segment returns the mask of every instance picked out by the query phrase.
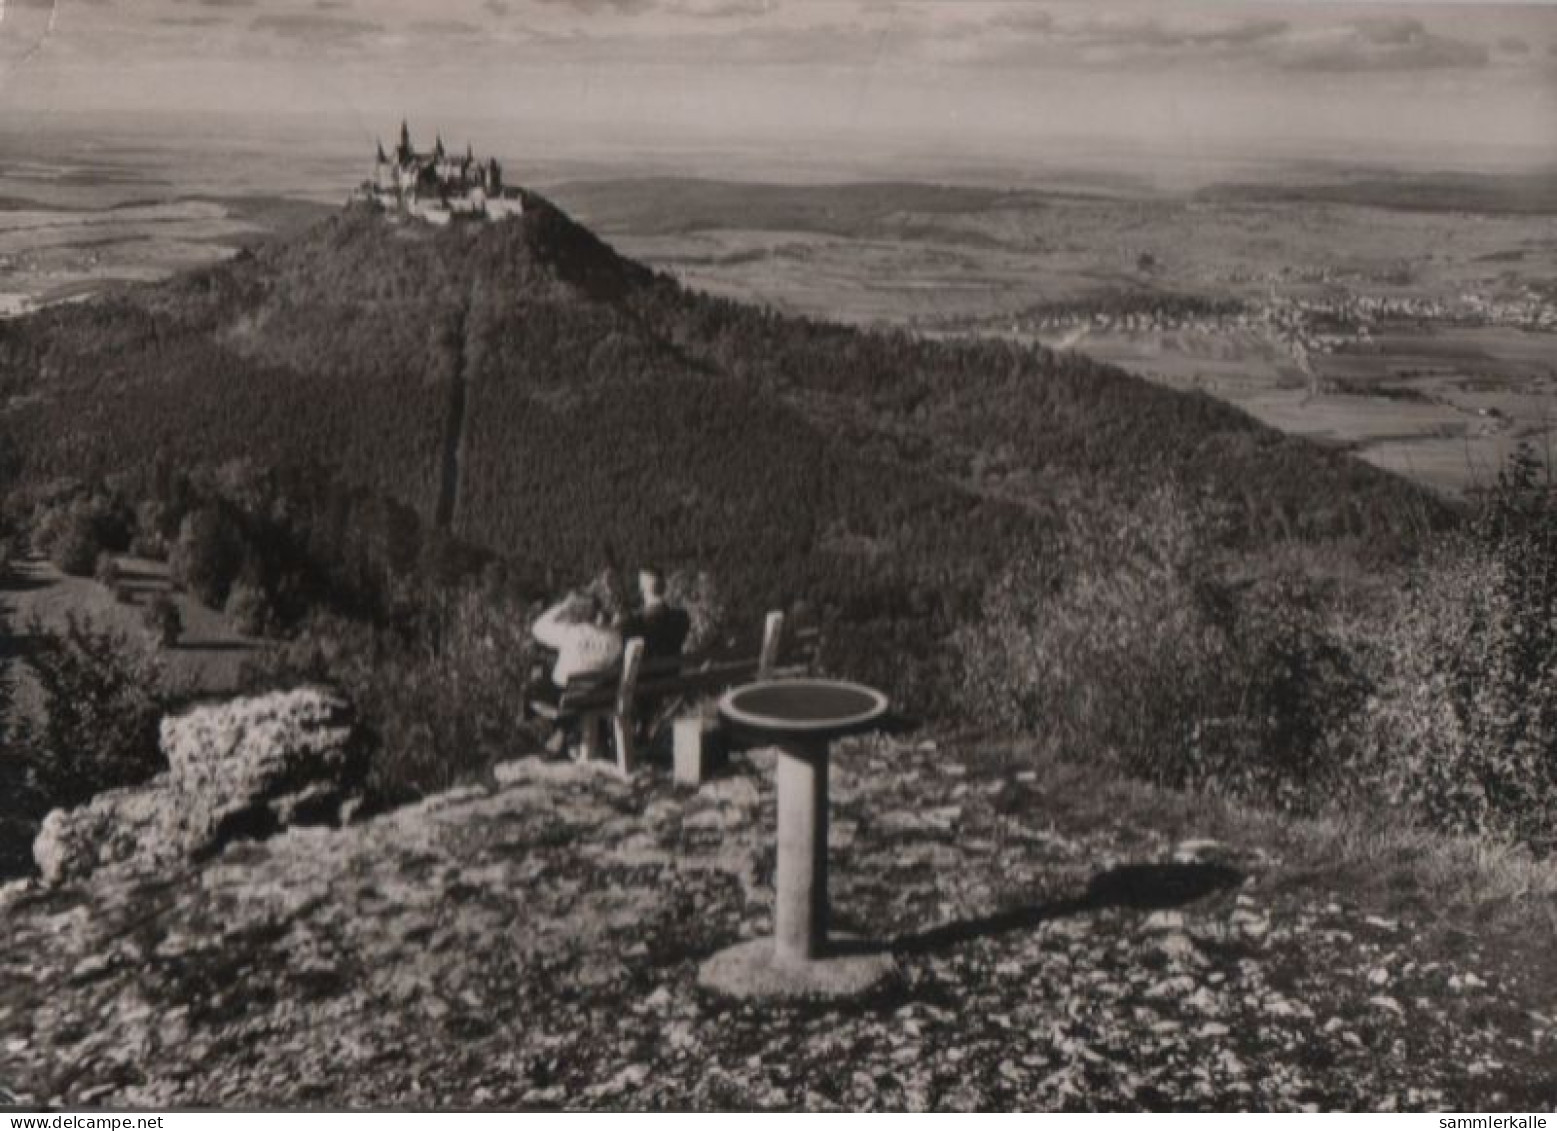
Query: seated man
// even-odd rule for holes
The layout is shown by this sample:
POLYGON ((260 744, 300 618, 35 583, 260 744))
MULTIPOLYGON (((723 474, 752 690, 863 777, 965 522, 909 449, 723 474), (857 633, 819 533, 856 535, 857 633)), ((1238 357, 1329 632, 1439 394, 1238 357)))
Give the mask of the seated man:
POLYGON ((639 572, 638 581, 642 602, 641 610, 625 618, 620 625, 622 637, 626 639, 641 637, 644 641, 644 659, 649 660, 679 657, 682 653, 691 630, 691 621, 686 611, 671 605, 666 600, 666 582, 662 571, 652 567, 646 567, 639 572))
POLYGON ((606 612, 599 599, 589 594, 569 593, 564 599, 541 614, 532 627, 531 634, 541 644, 554 650, 557 655, 550 673, 550 688, 542 687, 531 689, 538 697, 555 703, 570 679, 577 675, 608 671, 620 660, 623 649, 623 636, 606 623, 606 612))
MULTIPOLYGON (((642 602, 640 610, 623 618, 618 623, 624 639, 643 638, 645 661, 680 658, 690 634, 691 620, 686 610, 670 605, 666 599, 666 582, 662 571, 652 567, 645 567, 639 571, 638 584, 642 602)), ((650 745, 680 704, 680 697, 669 699, 646 699, 641 701, 637 727, 641 741, 650 745)))

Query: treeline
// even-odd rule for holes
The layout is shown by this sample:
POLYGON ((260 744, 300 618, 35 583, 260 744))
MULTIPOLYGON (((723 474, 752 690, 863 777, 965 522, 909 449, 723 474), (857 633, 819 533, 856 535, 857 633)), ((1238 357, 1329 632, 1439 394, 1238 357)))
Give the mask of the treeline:
POLYGON ((285 635, 314 613, 325 611, 381 625, 392 625, 425 602, 429 593, 491 570, 513 578, 494 556, 426 525, 411 507, 343 480, 319 463, 265 468, 243 459, 185 470, 161 452, 147 470, 94 481, 54 481, 42 488, 13 492, 5 502, 5 521, 64 572, 115 584, 114 572, 103 560, 127 553, 168 563, 173 581, 207 606, 228 612, 240 630, 253 635, 285 635))
POLYGON ((1199 320, 1235 318, 1248 312, 1248 305, 1240 299, 1178 292, 1111 288, 1077 297, 1050 300, 1028 306, 1012 314, 995 317, 980 315, 936 317, 929 320, 936 328, 975 330, 995 324, 1012 323, 1034 325, 1088 321, 1096 317, 1107 319, 1142 317, 1170 324, 1199 320))

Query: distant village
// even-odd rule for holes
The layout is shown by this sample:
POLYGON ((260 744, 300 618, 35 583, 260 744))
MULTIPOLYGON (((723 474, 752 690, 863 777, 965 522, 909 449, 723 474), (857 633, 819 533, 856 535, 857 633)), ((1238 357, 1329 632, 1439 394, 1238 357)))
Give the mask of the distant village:
POLYGON ((1264 299, 1217 299, 1152 292, 1116 292, 1042 304, 1009 317, 957 315, 915 318, 912 325, 941 332, 983 332, 1009 323, 1009 332, 1016 335, 1054 334, 1075 331, 1138 333, 1256 331, 1286 347, 1300 361, 1311 355, 1333 353, 1354 344, 1372 342, 1376 329, 1394 323, 1472 327, 1502 327, 1532 332, 1557 333, 1557 303, 1552 296, 1528 285, 1516 296, 1492 297, 1471 291, 1447 298, 1366 295, 1294 296, 1272 293, 1264 299))
POLYGON ((478 159, 468 143, 463 157, 449 154, 439 134, 431 151, 418 151, 412 143, 408 122, 402 122, 398 144, 390 156, 379 141, 373 174, 353 195, 354 200, 370 203, 392 213, 413 217, 439 226, 458 220, 496 220, 524 213, 521 190, 505 183, 502 165, 494 158, 478 159))

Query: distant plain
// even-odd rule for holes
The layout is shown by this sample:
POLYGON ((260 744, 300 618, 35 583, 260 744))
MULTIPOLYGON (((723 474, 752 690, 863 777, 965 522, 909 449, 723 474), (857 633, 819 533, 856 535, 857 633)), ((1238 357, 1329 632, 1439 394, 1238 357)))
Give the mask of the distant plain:
MULTIPOLYGON (((1557 227, 1540 209, 1551 178, 1353 177, 1311 169, 1258 183, 1164 190, 1116 173, 1064 170, 1026 177, 1018 188, 897 180, 821 185, 613 175, 586 165, 558 162, 529 171, 531 182, 625 253, 704 291, 797 314, 933 334, 998 334, 1089 353, 1153 380, 1222 397, 1274 426, 1355 451, 1360 457, 1454 495, 1485 484, 1517 441, 1548 447, 1557 386, 1557 227), (1399 206, 1382 206, 1395 184, 1399 206)), ((299 154, 282 175, 271 170, 264 145, 169 153, 149 143, 15 161, 0 169, 0 316, 209 263, 247 244, 302 227, 329 213, 362 174, 361 163, 324 149, 299 154)))
POLYGON ((892 184, 814 188, 713 185, 649 180, 561 185, 553 195, 625 251, 703 290, 804 315, 913 328, 919 332, 1007 335, 1089 353, 1159 382, 1214 394, 1285 430, 1353 449, 1363 458, 1454 495, 1488 482, 1513 445, 1523 439, 1545 454, 1557 389, 1557 236, 1552 217, 1515 210, 1485 213, 1385 207, 1337 199, 1245 199, 1217 194, 1003 192, 892 184), (1240 308, 1242 316, 1153 317, 1150 309, 1187 301, 1240 308), (1358 301, 1386 304, 1361 336, 1354 326, 1329 326, 1332 312, 1347 320, 1358 301))

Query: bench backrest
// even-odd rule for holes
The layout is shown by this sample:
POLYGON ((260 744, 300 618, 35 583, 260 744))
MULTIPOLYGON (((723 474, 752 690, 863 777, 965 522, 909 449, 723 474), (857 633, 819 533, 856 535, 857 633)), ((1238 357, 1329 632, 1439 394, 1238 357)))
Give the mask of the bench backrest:
POLYGON ((784 634, 784 614, 772 611, 766 617, 761 645, 755 655, 693 654, 648 660, 643 657, 643 641, 636 638, 627 642, 621 664, 612 671, 580 675, 569 681, 558 706, 567 714, 612 710, 619 715, 629 715, 637 698, 661 698, 692 693, 710 693, 755 680, 804 674, 815 662, 820 643, 820 631, 812 628, 784 634))

